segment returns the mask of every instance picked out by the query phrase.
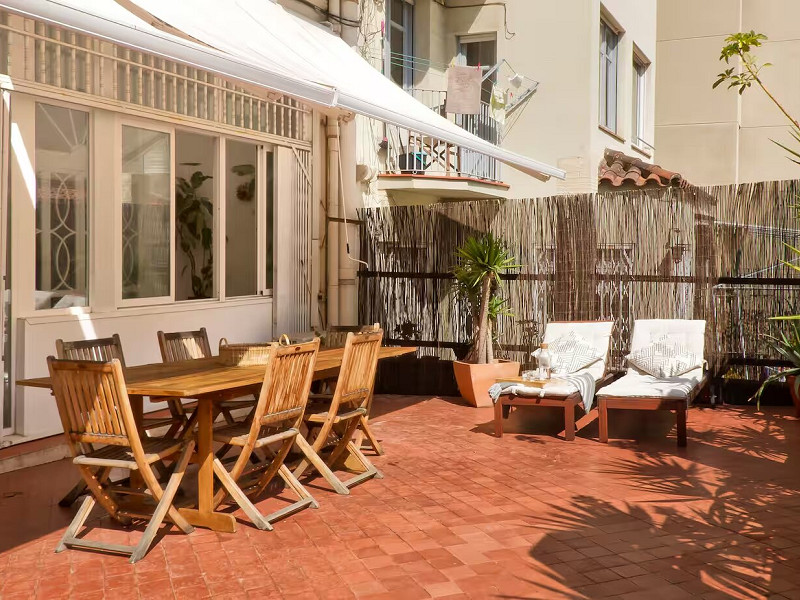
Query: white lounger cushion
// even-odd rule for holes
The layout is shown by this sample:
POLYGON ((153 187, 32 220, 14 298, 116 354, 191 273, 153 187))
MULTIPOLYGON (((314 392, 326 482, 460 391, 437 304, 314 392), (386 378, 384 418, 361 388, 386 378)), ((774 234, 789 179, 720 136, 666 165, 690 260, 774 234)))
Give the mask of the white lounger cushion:
MULTIPOLYGON (((603 357, 600 362, 604 372, 610 349, 610 340, 613 327, 613 322, 601 321, 603 322, 551 322, 546 325, 543 342, 549 343, 561 337, 567 336, 572 331, 583 338, 602 354, 603 357)), ((596 366, 599 363, 594 363, 589 368, 596 366)), ((584 371, 580 370, 577 373, 584 371)))
POLYGON ((701 367, 680 376, 663 379, 631 370, 625 376, 598 390, 598 396, 662 398, 687 398, 692 391, 702 381, 703 371, 701 367))
MULTIPOLYGON (((645 373, 634 367, 629 365, 626 375, 599 390, 597 396, 668 398, 687 398, 694 388, 699 385, 703 377, 703 367, 699 367, 679 376, 661 379, 645 373)), ((700 357, 704 357, 705 327, 705 320, 639 320, 635 321, 631 341, 631 351, 637 350, 666 335, 700 357)))
MULTIPOLYGON (((606 371, 606 365, 610 349, 610 341, 614 322, 601 321, 603 322, 551 322, 546 325, 543 341, 548 343, 560 337, 568 335, 572 331, 584 338, 603 354, 603 358, 583 369, 577 371, 570 375, 579 375, 586 372, 591 373, 596 381, 601 379, 606 371)), ((577 386, 563 381, 556 380, 544 386, 544 395, 552 397, 565 397, 577 391, 577 386)), ((533 393, 517 395, 541 396, 541 392, 537 389, 533 393)))

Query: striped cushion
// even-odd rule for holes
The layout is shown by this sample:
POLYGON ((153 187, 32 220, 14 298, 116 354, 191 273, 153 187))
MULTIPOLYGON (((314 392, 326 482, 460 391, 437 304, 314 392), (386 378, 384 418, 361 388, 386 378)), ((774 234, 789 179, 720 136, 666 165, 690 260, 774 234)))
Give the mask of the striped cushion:
POLYGON ((670 341, 669 336, 665 335, 651 343, 631 352, 626 358, 629 364, 652 376, 664 379, 681 375, 702 365, 702 359, 681 344, 675 341, 670 341))
MULTIPOLYGON (((601 351, 596 348, 587 340, 573 331, 566 335, 549 342, 548 349, 551 356, 551 368, 553 373, 573 373, 581 369, 585 368, 603 358, 606 350, 601 351)), ((533 356, 538 358, 541 348, 534 352, 533 356)))

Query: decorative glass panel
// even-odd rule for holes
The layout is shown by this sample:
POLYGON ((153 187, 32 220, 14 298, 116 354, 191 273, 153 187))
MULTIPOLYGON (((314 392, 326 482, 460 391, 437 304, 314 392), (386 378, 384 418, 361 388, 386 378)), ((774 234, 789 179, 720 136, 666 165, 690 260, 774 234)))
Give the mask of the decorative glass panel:
POLYGON ((36 205, 36 270, 35 309, 62 308, 88 305, 88 223, 89 129, 89 113, 61 107, 37 103, 35 129, 36 205))
POLYGON ((122 299, 133 299, 166 297, 170 295, 170 268, 171 228, 170 224, 171 178, 170 137, 168 133, 124 126, 122 132, 122 299))
POLYGON ((226 297, 255 295, 257 292, 257 224, 257 201, 258 149, 256 144, 229 140, 226 144, 226 163, 228 171, 226 182, 226 297))

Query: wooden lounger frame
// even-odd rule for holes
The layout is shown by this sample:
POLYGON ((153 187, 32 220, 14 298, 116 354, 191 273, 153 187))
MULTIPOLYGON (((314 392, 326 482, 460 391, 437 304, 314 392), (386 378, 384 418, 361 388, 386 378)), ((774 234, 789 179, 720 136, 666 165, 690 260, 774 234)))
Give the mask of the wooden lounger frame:
POLYGON ((632 397, 614 396, 598 396, 599 426, 599 441, 606 444, 609 438, 608 431, 608 409, 645 410, 663 410, 674 411, 676 415, 677 433, 677 445, 684 448, 687 444, 687 414, 688 408, 700 393, 704 391, 709 381, 709 377, 706 373, 699 383, 692 390, 687 398, 632 397))
MULTIPOLYGON (((592 411, 576 422, 575 415, 575 407, 582 405, 582 397, 577 391, 567 396, 521 396, 506 394, 500 396, 494 406, 494 424, 496 437, 503 437, 503 419, 508 418, 512 407, 527 406, 541 406, 562 408, 564 412, 564 440, 569 441, 574 441, 576 432, 593 419, 592 411)), ((613 373, 606 373, 596 384, 596 389, 609 384, 617 375, 613 373)))

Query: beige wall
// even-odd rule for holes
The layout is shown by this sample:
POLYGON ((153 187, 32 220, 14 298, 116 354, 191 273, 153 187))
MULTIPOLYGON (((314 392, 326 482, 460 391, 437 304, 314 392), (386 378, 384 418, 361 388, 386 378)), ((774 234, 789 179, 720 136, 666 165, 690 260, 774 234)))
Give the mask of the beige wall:
MULTIPOLYGON (((600 130, 598 126, 599 100, 599 26, 601 10, 601 0, 566 0, 556 3, 546 0, 507 0, 509 35, 505 33, 503 8, 494 4, 474 8, 475 0, 447 0, 447 9, 435 0, 415 0, 414 55, 430 61, 430 66, 421 65, 414 75, 415 87, 423 89, 446 89, 445 69, 457 55, 459 36, 495 33, 498 46, 498 58, 507 60, 516 71, 540 82, 537 92, 509 121, 503 147, 568 170, 568 181, 553 180, 544 183, 506 166, 502 166, 502 179, 511 185, 510 197, 542 196, 562 192, 586 192, 596 190, 598 166, 606 146, 635 154, 631 146, 632 62, 634 44, 652 62, 647 114, 647 141, 653 141, 656 43, 655 31, 656 0, 608 0, 602 6, 624 30, 619 51, 618 107, 619 139, 600 130)), ((373 27, 379 28, 379 19, 373 27)))
POLYGON ((691 182, 697 185, 738 183, 793 178, 798 175, 798 167, 785 158, 786 153, 771 142, 771 138, 787 144, 791 140, 785 119, 758 88, 751 88, 741 97, 731 90, 710 88, 717 76, 725 67, 718 59, 726 34, 753 29, 767 35, 770 39, 756 52, 760 60, 775 64, 762 71, 764 82, 794 115, 800 115, 800 74, 795 66, 800 59, 800 42, 797 38, 796 24, 800 18, 800 4, 794 0, 707 0, 658 0, 658 40, 659 68, 657 80, 658 94, 656 106, 656 145, 662 167, 680 172, 691 182))
MULTIPOLYGON (((507 131, 503 146, 509 149, 562 168, 568 172, 567 180, 542 183, 509 167, 503 167, 503 180, 511 185, 511 197, 541 196, 561 192, 584 192, 596 190, 598 166, 605 148, 609 147, 629 153, 636 151, 631 148, 633 53, 634 43, 652 63, 647 118, 647 135, 652 144, 654 121, 653 93, 656 52, 656 0, 607 0, 602 7, 624 30, 619 47, 618 104, 618 139, 599 129, 599 28, 601 5, 599 0, 569 0, 556 3, 545 0, 509 0, 507 4, 509 29, 515 35, 506 36, 503 25, 503 9, 498 6, 446 9, 450 52, 454 56, 458 35, 497 32, 498 58, 504 58, 519 72, 540 82, 537 92, 520 111, 507 131)), ((457 0, 448 0, 448 6, 473 3, 457 0)))

